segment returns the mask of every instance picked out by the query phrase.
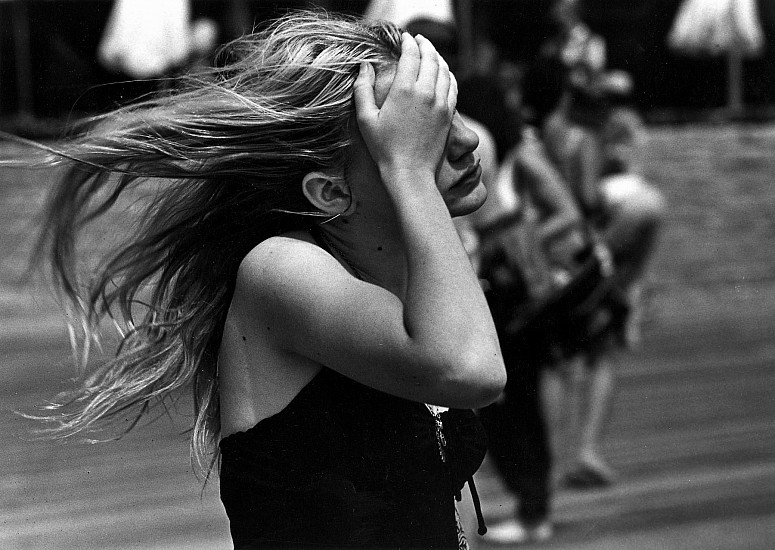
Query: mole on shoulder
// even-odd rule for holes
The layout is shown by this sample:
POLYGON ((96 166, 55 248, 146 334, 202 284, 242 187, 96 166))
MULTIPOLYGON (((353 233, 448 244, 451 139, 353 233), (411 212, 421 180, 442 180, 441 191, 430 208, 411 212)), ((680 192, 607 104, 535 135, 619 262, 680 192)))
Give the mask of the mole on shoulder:
POLYGON ((244 336, 242 336, 242 340, 245 341, 246 341, 246 337, 244 336))
POLYGON ((382 251, 383 249, 383 247, 382 246, 378 246, 377 249, 377 251, 382 251))

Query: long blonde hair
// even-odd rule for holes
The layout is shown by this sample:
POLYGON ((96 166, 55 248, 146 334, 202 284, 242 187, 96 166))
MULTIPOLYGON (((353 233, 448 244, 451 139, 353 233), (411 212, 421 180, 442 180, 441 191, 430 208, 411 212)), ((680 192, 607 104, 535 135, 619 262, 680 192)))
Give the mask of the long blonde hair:
POLYGON ((207 477, 217 460, 220 431, 217 357, 223 327, 241 260, 259 241, 288 230, 308 227, 320 220, 301 192, 301 178, 311 170, 346 165, 354 116, 353 87, 361 61, 372 62, 377 70, 396 61, 400 53, 400 30, 387 23, 368 24, 320 12, 295 12, 268 25, 263 31, 236 40, 220 53, 221 65, 184 79, 176 90, 89 120, 74 137, 53 147, 44 163, 70 166, 49 200, 40 248, 51 261, 53 278, 67 305, 81 323, 84 342, 96 337, 101 320, 112 317, 124 331, 116 357, 83 374, 76 388, 63 394, 40 416, 51 423, 43 431, 51 436, 66 438, 87 433, 129 410, 139 419, 150 408, 189 383, 194 387, 195 418, 191 439, 192 463, 207 477), (77 272, 77 236, 85 226, 105 213, 127 191, 148 178, 162 178, 154 201, 143 212, 137 232, 107 257, 90 281, 85 284, 77 272), (140 292, 151 291, 140 316, 137 312, 140 292))

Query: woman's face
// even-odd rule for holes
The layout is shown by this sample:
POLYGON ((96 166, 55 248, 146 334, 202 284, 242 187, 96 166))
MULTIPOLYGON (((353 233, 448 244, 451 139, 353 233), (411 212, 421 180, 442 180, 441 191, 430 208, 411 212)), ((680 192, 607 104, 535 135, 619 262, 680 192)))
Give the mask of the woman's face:
MULTIPOLYGON (((449 132, 446 136, 438 136, 446 141, 444 152, 436 171, 436 185, 444 201, 452 216, 461 216, 477 210, 485 201, 487 192, 481 180, 480 158, 476 150, 479 143, 478 135, 465 125, 460 115, 455 113, 449 132)), ((355 132, 354 149, 348 177, 353 190, 357 209, 372 203, 374 208, 391 209, 386 207, 387 195, 379 175, 377 167, 359 133, 355 132)), ((383 70, 378 74, 375 85, 375 97, 377 105, 382 106, 394 77, 394 70, 383 70)))

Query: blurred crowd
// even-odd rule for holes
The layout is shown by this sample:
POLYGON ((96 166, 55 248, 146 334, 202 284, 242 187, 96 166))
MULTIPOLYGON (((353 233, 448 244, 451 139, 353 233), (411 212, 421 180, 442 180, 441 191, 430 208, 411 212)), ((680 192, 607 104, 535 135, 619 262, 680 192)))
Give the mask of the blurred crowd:
MULTIPOLYGON (((646 128, 631 101, 633 83, 628 74, 607 68, 605 41, 584 23, 575 0, 556 0, 548 13, 555 30, 532 63, 523 68, 503 59, 491 44, 477 44, 477 68, 461 77, 458 108, 478 133, 489 197, 483 209, 457 221, 459 231, 486 286, 510 378, 502 399, 480 412, 488 434, 490 456, 517 503, 517 516, 490 528, 486 538, 498 544, 548 540, 553 534, 550 505, 552 489, 559 486, 576 490, 604 487, 618 480, 601 451, 601 442, 613 399, 617 366, 641 345, 641 326, 647 293, 647 266, 656 242, 665 205, 662 195, 640 172, 640 160, 646 128)), ((455 67, 457 63, 455 26, 449 21, 416 14, 399 23, 430 38, 455 67)))
POLYGON ((480 138, 479 151, 489 194, 484 208, 457 221, 458 231, 486 287, 509 375, 506 390, 499 401, 479 412, 487 431, 491 460, 517 502, 515 517, 490 527, 486 537, 490 542, 508 544, 547 540, 552 536, 551 495, 555 487, 579 490, 604 487, 617 481, 617 474, 600 451, 614 393, 617 366, 641 345, 641 330, 648 293, 648 262, 657 240, 665 203, 657 187, 643 177, 639 163, 647 129, 632 102, 633 82, 628 73, 608 69, 606 42, 583 22, 578 0, 555 0, 548 13, 553 30, 534 60, 521 66, 505 58, 494 44, 484 41, 473 44, 475 63, 466 71, 461 62, 459 29, 453 11, 433 2, 433 10, 408 2, 372 2, 365 17, 387 18, 430 39, 459 76, 458 109, 480 138))
MULTIPOLYGON (((15 0, 0 3, 0 124, 7 127, 15 115, 32 115, 55 124, 60 117, 106 110, 155 88, 143 79, 169 76, 196 59, 210 62, 217 46, 253 29, 257 24, 285 11, 315 5, 331 11, 361 15, 371 8, 369 0, 166 0, 162 2, 110 0, 90 0, 34 2, 15 0)), ((775 4, 754 0, 640 1, 622 0, 611 10, 606 3, 586 1, 581 10, 586 23, 609 42, 607 54, 610 66, 627 69, 636 85, 631 98, 655 120, 689 120, 709 116, 704 110, 727 107, 735 117, 767 117, 775 95, 775 44, 767 39, 775 25, 775 4)), ((549 15, 551 0, 510 1, 502 0, 422 2, 423 10, 450 11, 460 33, 461 65, 465 72, 484 71, 500 56, 498 63, 509 60, 503 76, 514 75, 514 65, 523 70, 539 52, 546 38, 554 33, 549 15)), ((554 102, 553 97, 529 96, 530 109, 554 102)))

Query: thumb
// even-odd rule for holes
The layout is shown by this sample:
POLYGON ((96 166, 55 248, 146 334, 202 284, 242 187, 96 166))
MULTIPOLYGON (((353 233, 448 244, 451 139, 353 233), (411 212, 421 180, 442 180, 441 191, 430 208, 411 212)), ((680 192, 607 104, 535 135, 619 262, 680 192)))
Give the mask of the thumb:
POLYGON ((360 66, 359 74, 354 84, 354 96, 357 118, 360 120, 365 120, 378 116, 379 110, 375 101, 374 89, 375 79, 375 73, 371 64, 367 62, 362 62, 360 66))

